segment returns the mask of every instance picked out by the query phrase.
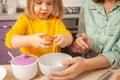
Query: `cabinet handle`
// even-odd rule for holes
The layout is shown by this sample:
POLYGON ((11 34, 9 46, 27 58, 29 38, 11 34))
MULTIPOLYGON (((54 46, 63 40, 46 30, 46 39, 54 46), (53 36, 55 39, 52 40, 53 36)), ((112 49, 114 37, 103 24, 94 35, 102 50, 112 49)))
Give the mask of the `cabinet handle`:
POLYGON ((0 26, 0 28, 5 28, 3 29, 10 28, 12 27, 10 26, 3 25, 5 26, 0 26))
POLYGON ((5 42, 5 39, 0 39, 0 40, 5 42))

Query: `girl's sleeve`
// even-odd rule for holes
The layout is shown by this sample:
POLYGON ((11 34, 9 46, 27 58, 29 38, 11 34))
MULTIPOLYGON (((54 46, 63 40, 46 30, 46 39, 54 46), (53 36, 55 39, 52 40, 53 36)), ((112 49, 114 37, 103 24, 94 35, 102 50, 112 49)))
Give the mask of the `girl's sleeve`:
POLYGON ((25 15, 21 15, 18 20, 17 20, 13 26, 6 34, 5 44, 8 48, 12 48, 11 41, 12 37, 15 35, 24 35, 26 32, 26 28, 27 24, 25 19, 25 15))

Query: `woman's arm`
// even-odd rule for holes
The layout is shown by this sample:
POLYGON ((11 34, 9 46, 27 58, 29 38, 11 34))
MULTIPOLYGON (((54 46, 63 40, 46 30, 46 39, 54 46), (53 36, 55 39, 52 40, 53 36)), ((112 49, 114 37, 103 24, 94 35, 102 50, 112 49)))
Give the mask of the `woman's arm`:
POLYGON ((110 64, 106 58, 107 57, 105 57, 101 55, 90 59, 86 59, 81 57, 76 57, 69 60, 63 62, 64 65, 72 65, 70 67, 66 69, 61 71, 58 71, 54 72, 56 71, 51 72, 51 75, 53 75, 53 76, 49 76, 49 79, 52 80, 71 80, 72 79, 73 80, 80 74, 86 71, 88 71, 101 68, 109 67, 110 65, 110 64))

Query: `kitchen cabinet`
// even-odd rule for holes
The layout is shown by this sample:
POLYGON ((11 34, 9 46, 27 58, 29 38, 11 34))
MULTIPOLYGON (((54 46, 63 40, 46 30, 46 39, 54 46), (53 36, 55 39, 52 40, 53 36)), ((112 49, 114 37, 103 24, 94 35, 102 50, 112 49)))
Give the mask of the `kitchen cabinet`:
POLYGON ((63 22, 68 30, 71 30, 69 31, 73 34, 77 34, 78 30, 78 20, 80 19, 76 18, 63 18, 63 22))
POLYGON ((13 55, 14 56, 20 55, 19 54, 19 49, 10 49, 5 46, 5 37, 6 33, 10 30, 11 26, 13 25, 15 21, 13 20, 14 21, 10 20, 12 21, 0 21, 0 65, 3 64, 7 64, 11 63, 9 62, 11 59, 12 58, 8 55, 8 51, 10 51, 13 55))

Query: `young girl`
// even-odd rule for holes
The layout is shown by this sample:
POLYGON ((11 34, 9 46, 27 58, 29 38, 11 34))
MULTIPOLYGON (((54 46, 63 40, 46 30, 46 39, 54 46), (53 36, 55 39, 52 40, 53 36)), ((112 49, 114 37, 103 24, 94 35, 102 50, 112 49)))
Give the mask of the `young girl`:
POLYGON ((58 52, 60 51, 60 47, 62 48, 66 46, 68 46, 72 43, 73 39, 71 34, 65 27, 65 26, 61 20, 62 17, 64 12, 62 1, 63 0, 27 0, 26 11, 26 13, 21 15, 12 28, 6 35, 6 39, 5 43, 7 47, 12 48, 20 48, 20 52, 22 53, 31 54, 36 56, 39 57, 44 54, 46 54, 52 52, 58 52), (51 36, 55 39, 54 40, 52 44, 50 42, 43 39, 43 36, 48 36, 47 35, 51 36))

